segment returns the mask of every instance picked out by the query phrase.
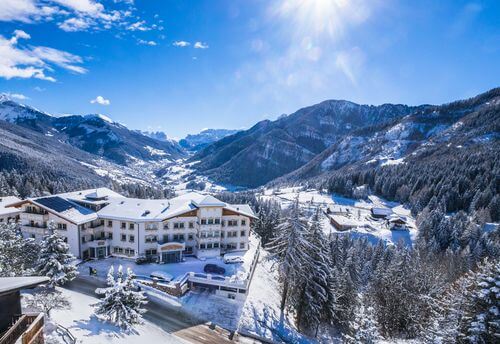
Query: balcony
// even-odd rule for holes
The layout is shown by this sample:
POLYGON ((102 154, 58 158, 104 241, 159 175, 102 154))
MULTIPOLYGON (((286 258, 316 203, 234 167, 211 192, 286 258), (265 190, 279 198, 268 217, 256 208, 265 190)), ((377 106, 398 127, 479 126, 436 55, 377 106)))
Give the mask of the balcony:
POLYGON ((48 215, 48 212, 44 210, 40 209, 27 209, 26 208, 25 213, 29 214, 40 215, 48 215))
POLYGON ((7 344, 16 343, 29 344, 43 343, 44 341, 43 335, 44 319, 43 313, 30 313, 28 314, 24 314, 15 319, 11 327, 4 333, 0 339, 0 344, 7 344))
POLYGON ((94 248, 107 246, 111 245, 112 241, 112 239, 106 238, 104 239, 96 239, 87 241, 83 244, 85 244, 89 247, 93 247, 94 248))

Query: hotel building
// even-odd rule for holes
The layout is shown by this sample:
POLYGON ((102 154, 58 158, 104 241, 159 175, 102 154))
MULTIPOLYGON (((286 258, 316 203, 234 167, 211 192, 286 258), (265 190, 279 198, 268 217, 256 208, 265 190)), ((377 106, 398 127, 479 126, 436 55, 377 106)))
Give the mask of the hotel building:
POLYGON ((170 199, 143 199, 127 198, 107 188, 99 188, 60 194, 46 197, 31 198, 10 204, 9 208, 16 208, 19 213, 22 232, 25 237, 32 237, 39 240, 48 233, 48 223, 53 222, 59 232, 68 243, 72 254, 81 259, 98 258, 113 256, 134 258, 147 257, 167 263, 181 261, 184 255, 193 255, 199 258, 215 257, 228 252, 248 250, 251 221, 257 217, 247 204, 234 205, 223 202, 210 195, 192 192, 170 199))

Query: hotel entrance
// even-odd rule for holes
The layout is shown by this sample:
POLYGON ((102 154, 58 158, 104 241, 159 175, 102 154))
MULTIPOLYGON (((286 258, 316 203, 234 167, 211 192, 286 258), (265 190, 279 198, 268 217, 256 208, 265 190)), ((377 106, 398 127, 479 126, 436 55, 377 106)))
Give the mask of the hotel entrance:
POLYGON ((162 263, 177 263, 182 261, 182 253, 185 249, 185 244, 177 242, 170 242, 168 243, 158 244, 158 249, 160 261, 162 263))
POLYGON ((181 252, 179 251, 175 252, 162 252, 161 255, 162 253, 161 261, 167 263, 175 263, 180 262, 181 258, 181 252))

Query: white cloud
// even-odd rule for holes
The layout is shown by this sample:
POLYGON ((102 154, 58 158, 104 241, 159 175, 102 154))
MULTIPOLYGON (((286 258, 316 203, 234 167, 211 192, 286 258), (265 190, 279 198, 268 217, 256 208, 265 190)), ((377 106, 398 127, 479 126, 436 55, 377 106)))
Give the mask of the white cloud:
POLYGON ((158 44, 154 41, 150 40, 151 41, 147 41, 145 40, 139 39, 137 42, 138 44, 143 45, 155 46, 158 44))
POLYGON ((173 42, 173 45, 179 47, 186 47, 190 45, 190 43, 186 41, 177 41, 173 42))
POLYGON ((194 48, 199 49, 205 49, 209 48, 208 44, 198 41, 199 42, 195 42, 194 47, 194 48))
POLYGON ((7 39, 0 34, 0 77, 7 79, 16 78, 35 78, 43 80, 55 82, 56 78, 46 75, 46 72, 53 72, 53 66, 57 66, 77 73, 85 73, 88 71, 79 65, 84 61, 79 56, 63 51, 47 47, 42 47, 38 46, 32 47, 19 47, 18 44, 19 39, 29 39, 30 36, 25 32, 20 30, 16 30, 11 38, 7 39))
POLYGON ((31 16, 36 14, 39 12, 39 8, 35 4, 35 0, 2 0, 0 3, 0 21, 12 21, 31 22, 31 16))
POLYGON ((2 94, 4 95, 11 99, 22 100, 27 100, 30 98, 22 94, 18 93, 15 93, 7 92, 2 94))
POLYGON ((114 0, 116 9, 110 9, 110 4, 103 5, 104 0, 0 0, 0 21, 19 21, 27 23, 32 23, 53 21, 60 29, 70 32, 89 30, 116 29, 127 29, 133 31, 146 31, 154 29, 161 29, 156 25, 149 25, 138 16, 133 14, 137 11, 132 0, 114 0), (135 22, 131 22, 133 17, 135 22))
POLYGON ((138 21, 129 25, 127 29, 131 31, 147 31, 151 30, 151 28, 147 26, 145 21, 143 20, 139 21, 138 21))
POLYGON ((42 60, 50 62, 58 66, 71 71, 81 74, 84 74, 88 71, 83 67, 76 65, 82 63, 83 61, 81 57, 73 54, 55 49, 48 47, 44 47, 40 46, 33 49, 33 54, 38 57, 42 60))
POLYGON ((73 18, 66 19, 64 22, 58 24, 59 28, 65 31, 70 32, 82 31, 88 28, 89 28, 90 24, 86 19, 82 18, 73 17, 73 18))
POLYGON ((97 96, 96 98, 91 100, 90 103, 94 104, 98 104, 106 106, 110 105, 110 100, 106 99, 105 98, 101 96, 97 96))

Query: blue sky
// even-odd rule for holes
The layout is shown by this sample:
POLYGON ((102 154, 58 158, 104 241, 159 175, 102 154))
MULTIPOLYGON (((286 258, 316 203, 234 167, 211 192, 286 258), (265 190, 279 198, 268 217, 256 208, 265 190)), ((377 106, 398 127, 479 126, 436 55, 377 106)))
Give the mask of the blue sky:
POLYGON ((205 1, 129 0, 0 0, 0 92, 9 93, 15 99, 54 114, 74 114, 102 113, 134 129, 165 131, 169 136, 178 138, 205 128, 248 128, 260 120, 278 116, 327 99, 345 99, 367 104, 398 103, 414 104, 446 102, 471 96, 500 85, 500 2, 496 1, 298 0, 209 0, 205 1))

